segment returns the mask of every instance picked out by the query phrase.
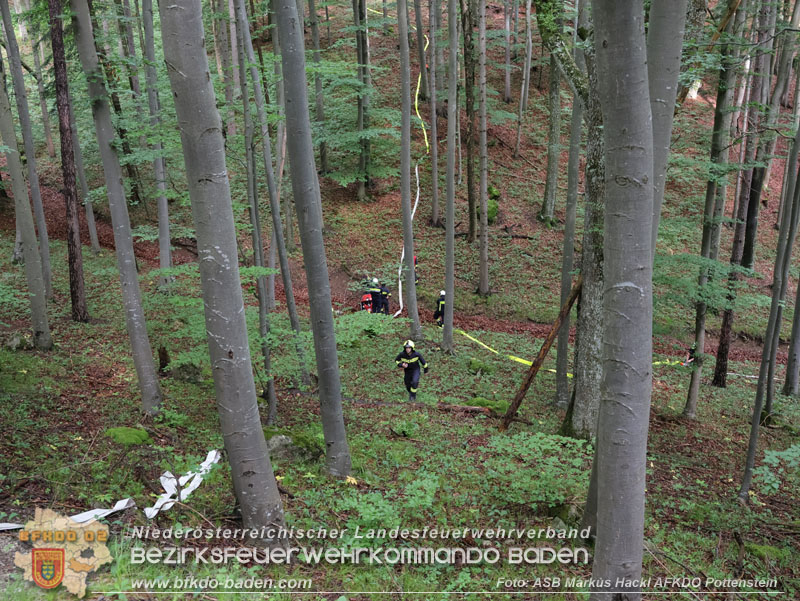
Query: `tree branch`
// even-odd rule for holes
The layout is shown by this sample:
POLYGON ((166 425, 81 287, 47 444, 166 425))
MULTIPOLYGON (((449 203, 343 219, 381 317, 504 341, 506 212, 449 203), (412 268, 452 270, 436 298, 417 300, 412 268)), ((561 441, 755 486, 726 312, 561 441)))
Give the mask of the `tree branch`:
POLYGON ((569 86, 585 105, 588 104, 588 80, 578 67, 575 61, 567 39, 559 26, 556 11, 560 11, 563 4, 558 0, 534 0, 537 22, 541 37, 545 46, 554 58, 569 86))

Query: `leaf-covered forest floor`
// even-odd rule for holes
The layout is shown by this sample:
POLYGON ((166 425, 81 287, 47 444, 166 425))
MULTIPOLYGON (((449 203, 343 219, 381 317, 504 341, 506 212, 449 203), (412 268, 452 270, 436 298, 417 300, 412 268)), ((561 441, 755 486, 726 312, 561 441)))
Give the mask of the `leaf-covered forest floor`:
MULTIPOLYGON (((523 136, 523 158, 513 160, 514 122, 489 126, 491 183, 501 191, 499 217, 490 234, 492 296, 477 297, 477 246, 458 236, 456 246, 456 325, 500 352, 495 356, 459 334, 454 356, 439 349, 440 330, 432 325, 432 306, 443 282, 444 230, 429 226, 429 162, 421 163, 422 198, 415 225, 424 338, 418 345, 433 369, 422 381, 417 405, 409 405, 393 358, 407 334, 407 322, 354 312, 359 296, 357 284, 366 273, 391 278, 402 243, 397 178, 378 178, 368 203, 357 203, 353 185, 343 188, 325 177, 321 181, 347 426, 357 484, 332 481, 324 474, 319 408, 312 391, 297 388, 299 369, 289 342, 280 278, 276 282, 279 304, 271 339, 279 403, 277 425, 265 432, 288 434, 301 451, 295 457, 274 459, 289 523, 297 527, 464 527, 577 525, 591 469, 591 447, 556 436, 564 414, 552 405, 556 381, 549 370, 538 375, 509 434, 499 434, 494 414, 453 411, 452 406, 483 402, 500 409, 512 396, 527 369, 503 355, 533 358, 558 309, 562 229, 545 227, 534 219, 543 194, 547 123, 546 90, 533 88, 523 136)), ((68 515, 133 496, 139 508, 108 518, 113 533, 120 535, 131 525, 235 526, 239 519, 224 460, 186 502, 148 522, 141 513, 162 492, 158 480, 163 470, 182 473, 197 466, 210 448, 222 448, 206 350, 199 287, 190 238, 175 240, 175 264, 183 265, 168 296, 156 289, 157 243, 138 240, 136 248, 153 348, 164 347, 172 361, 163 374, 164 410, 155 420, 142 417, 120 302, 111 228, 99 206, 99 233, 104 252, 96 257, 83 247, 91 323, 71 323, 58 162, 41 160, 43 188, 53 255, 55 297, 49 309, 56 348, 46 355, 24 347, 29 325, 23 271, 7 262, 0 274, 0 398, 4 436, 0 440, 0 521, 26 521, 40 505, 68 515), (150 437, 144 444, 125 446, 107 434, 108 428, 141 427, 150 437), (19 335, 22 349, 7 346, 19 335)), ((766 323, 782 162, 775 166, 761 219, 756 269, 739 293, 731 369, 728 389, 717 389, 704 379, 697 421, 681 417, 690 372, 673 361, 684 357, 693 326, 691 299, 697 268, 688 258, 699 249, 705 162, 713 114, 713 81, 678 113, 655 275, 654 380, 648 462, 645 575, 657 577, 775 577, 788 599, 800 595, 800 477, 780 464, 758 478, 748 507, 735 502, 746 448, 754 384, 761 352, 759 341, 766 323)), ((589 577, 592 566, 308 566, 175 568, 129 564, 130 539, 112 537, 113 567, 89 577, 89 599, 115 598, 99 591, 130 591, 132 579, 224 574, 311 578, 316 591, 495 591, 498 578, 589 577)), ((0 535, 0 599, 66 599, 23 582, 13 563, 14 535, 0 535)), ((765 450, 782 451, 798 441, 799 409, 796 400, 778 396, 775 425, 762 429, 758 465, 765 450)), ((395 41, 374 29, 371 49, 376 67, 396 64, 395 41)), ((0 206, 0 256, 10 258, 13 241, 13 208, 0 206)), ((396 105, 397 71, 386 67, 375 80, 383 104, 396 105)), ((292 256, 293 281, 301 312, 307 313, 307 294, 299 249, 292 256)), ((252 280, 244 277, 252 348, 257 366, 257 325, 252 280)), ((457 232, 466 232, 466 195, 463 183, 459 188, 457 232)), ((521 541, 480 539, 463 543, 506 550, 521 541)), ((132 212, 135 224, 152 223, 155 208, 137 207, 132 212)), ((424 154, 421 131, 415 119, 414 158, 424 154)), ((492 64, 489 85, 502 90, 502 71, 492 64)), ((234 194, 241 195, 242 173, 230 165, 234 194)), ((711 318, 708 352, 714 354, 718 318, 711 318)), ((191 226, 188 210, 175 206, 174 220, 191 226)), ((563 220, 564 175, 561 180, 556 216, 563 220)), ((346 594, 347 599, 380 599, 382 594, 346 594)), ((572 600, 584 597, 566 591, 547 598, 572 600)), ((785 312, 788 325, 793 312, 794 287, 785 312)), ((686 598, 728 598, 697 591, 686 598)), ((347 15, 333 10, 334 23, 343 26, 347 15)), ((246 255, 250 238, 241 231, 241 250, 246 255)), ((494 27, 501 27, 502 12, 494 6, 494 27)), ((338 600, 340 593, 302 596, 338 600)), ((127 599, 156 599, 148 594, 128 594, 127 599)), ((461 597, 426 593, 418 599, 461 597)), ((723 250, 730 247, 730 231, 724 231, 723 250)), ((445 146, 442 138, 440 171, 443 175, 445 146)), ((515 69, 512 90, 517 94, 519 74, 515 69)), ((565 148, 568 119, 562 115, 565 148)), ((554 351, 544 367, 555 368, 554 351)), ((781 378, 786 350, 779 355, 781 378)), ((366 544, 346 538, 345 546, 366 544)))

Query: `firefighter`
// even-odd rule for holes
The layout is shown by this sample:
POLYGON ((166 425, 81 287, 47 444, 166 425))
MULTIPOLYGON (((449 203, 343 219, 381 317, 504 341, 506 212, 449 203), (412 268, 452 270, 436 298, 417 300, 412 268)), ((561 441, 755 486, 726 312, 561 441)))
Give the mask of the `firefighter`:
POLYGON ((443 324, 445 307, 445 290, 441 290, 440 294, 435 311, 434 312, 434 317, 438 326, 442 328, 443 324))
POLYGON ((390 291, 383 281, 380 283, 381 299, 381 309, 384 314, 389 315, 389 298, 391 295, 390 291))
POLYGON ((407 340, 404 344, 404 350, 396 358, 396 365, 404 369, 404 380, 405 386, 409 393, 409 401, 412 402, 416 401, 416 395, 418 388, 420 376, 420 368, 427 374, 428 370, 428 365, 422 356, 414 349, 415 343, 411 340, 407 340))
POLYGON ((382 308, 381 289, 378 278, 372 278, 372 279, 367 291, 372 297, 372 313, 378 313, 382 312, 382 308))
POLYGON ((419 279, 417 271, 417 257, 415 254, 413 260, 414 267, 414 271, 415 285, 418 285, 419 281, 419 279))

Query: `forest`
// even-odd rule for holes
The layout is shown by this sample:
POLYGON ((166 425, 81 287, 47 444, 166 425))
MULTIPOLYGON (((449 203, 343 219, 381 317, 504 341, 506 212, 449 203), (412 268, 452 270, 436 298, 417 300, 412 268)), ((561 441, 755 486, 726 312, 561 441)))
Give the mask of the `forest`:
POLYGON ((800 0, 155 0, 0 0, 0 601, 239 599, 359 601, 372 599, 589 601, 799 599, 800 588, 800 269, 794 259, 800 214, 800 0))

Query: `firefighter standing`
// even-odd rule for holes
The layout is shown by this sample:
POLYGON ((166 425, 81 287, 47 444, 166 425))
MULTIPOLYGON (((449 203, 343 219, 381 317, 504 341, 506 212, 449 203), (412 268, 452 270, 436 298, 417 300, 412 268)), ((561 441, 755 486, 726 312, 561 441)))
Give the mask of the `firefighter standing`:
POLYGON ((404 382, 409 394, 409 401, 412 402, 416 401, 416 395, 418 388, 420 376, 420 368, 427 374, 428 370, 428 365, 420 354, 414 350, 415 343, 411 340, 407 340, 404 344, 404 350, 396 358, 396 365, 404 369, 404 382))
POLYGON ((434 317, 439 327, 443 326, 444 315, 445 309, 445 290, 441 290, 439 299, 438 299, 436 308, 434 312, 434 317))
POLYGON ((382 308, 381 289, 378 278, 372 278, 371 283, 367 291, 371 295, 372 299, 372 313, 378 313, 382 312, 382 308))
POLYGON ((381 300, 381 310, 384 314, 389 315, 389 297, 391 296, 391 292, 385 284, 386 283, 380 282, 381 300))

